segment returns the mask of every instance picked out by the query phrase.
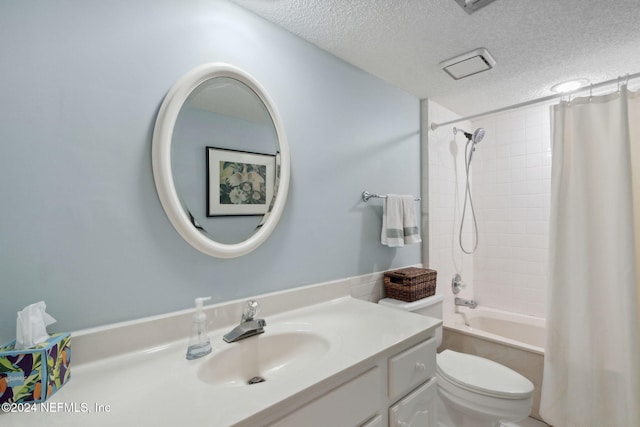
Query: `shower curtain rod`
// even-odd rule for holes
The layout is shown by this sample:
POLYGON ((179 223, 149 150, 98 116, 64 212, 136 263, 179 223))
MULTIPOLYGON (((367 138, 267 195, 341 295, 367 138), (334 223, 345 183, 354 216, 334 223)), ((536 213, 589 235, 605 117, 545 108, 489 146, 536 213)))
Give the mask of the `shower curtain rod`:
POLYGON ((634 74, 628 75, 595 84, 588 85, 578 89, 568 92, 551 95, 512 105, 505 107, 489 111, 468 116, 442 123, 432 123, 430 127, 432 131, 435 130, 439 127, 457 123, 463 121, 470 120, 506 111, 549 101, 582 92, 610 85, 624 81, 628 82, 630 80, 640 77, 640 73, 636 73, 634 74))

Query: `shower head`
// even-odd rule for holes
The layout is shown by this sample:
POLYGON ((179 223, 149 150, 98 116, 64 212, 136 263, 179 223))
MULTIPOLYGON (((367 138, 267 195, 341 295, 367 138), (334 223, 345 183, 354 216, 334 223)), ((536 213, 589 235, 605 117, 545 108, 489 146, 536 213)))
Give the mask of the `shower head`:
POLYGON ((485 131, 484 128, 478 128, 472 133, 467 132, 462 129, 458 129, 454 127, 453 130, 454 136, 458 131, 463 132, 463 133, 468 140, 473 142, 473 144, 477 144, 478 143, 483 139, 485 135, 485 131))
POLYGON ((473 133, 473 134, 471 138, 474 144, 481 142, 485 135, 485 131, 484 128, 477 128, 473 133))

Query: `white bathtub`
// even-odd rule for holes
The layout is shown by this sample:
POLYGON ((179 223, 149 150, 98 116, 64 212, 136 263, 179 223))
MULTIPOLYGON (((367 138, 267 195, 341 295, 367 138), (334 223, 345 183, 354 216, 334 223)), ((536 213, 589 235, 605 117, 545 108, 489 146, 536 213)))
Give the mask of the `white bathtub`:
POLYGON ((439 350, 447 349, 477 355, 500 363, 518 372, 533 382, 535 388, 533 406, 530 416, 541 419, 538 413, 544 361, 545 320, 541 318, 513 313, 479 306, 475 309, 459 307, 456 313, 444 316, 443 343, 439 350))
POLYGON ((445 328, 458 331, 463 334, 479 337, 488 341, 496 342, 544 355, 545 327, 545 320, 541 318, 478 306, 476 309, 459 308, 457 313, 453 313, 449 316, 445 316, 444 323, 445 328))

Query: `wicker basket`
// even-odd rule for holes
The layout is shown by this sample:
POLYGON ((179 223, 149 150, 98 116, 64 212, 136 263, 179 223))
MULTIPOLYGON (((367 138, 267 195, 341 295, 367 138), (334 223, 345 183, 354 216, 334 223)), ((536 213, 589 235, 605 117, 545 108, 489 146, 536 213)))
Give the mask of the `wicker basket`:
POLYGON ((434 270, 411 267, 390 271, 384 273, 384 288, 386 297, 407 302, 411 302, 434 295, 436 288, 436 282, 437 272, 434 270))

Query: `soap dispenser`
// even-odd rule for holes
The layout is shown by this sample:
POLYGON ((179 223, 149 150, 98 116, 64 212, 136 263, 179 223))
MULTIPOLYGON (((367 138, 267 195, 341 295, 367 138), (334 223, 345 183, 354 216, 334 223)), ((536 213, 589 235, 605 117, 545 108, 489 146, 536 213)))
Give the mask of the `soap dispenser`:
POLYGON ((193 316, 192 325, 192 330, 187 350, 186 359, 191 360, 199 358, 209 354, 212 350, 209 338, 207 334, 206 322, 207 318, 203 310, 203 302, 211 299, 211 297, 201 297, 195 299, 196 310, 193 316))

